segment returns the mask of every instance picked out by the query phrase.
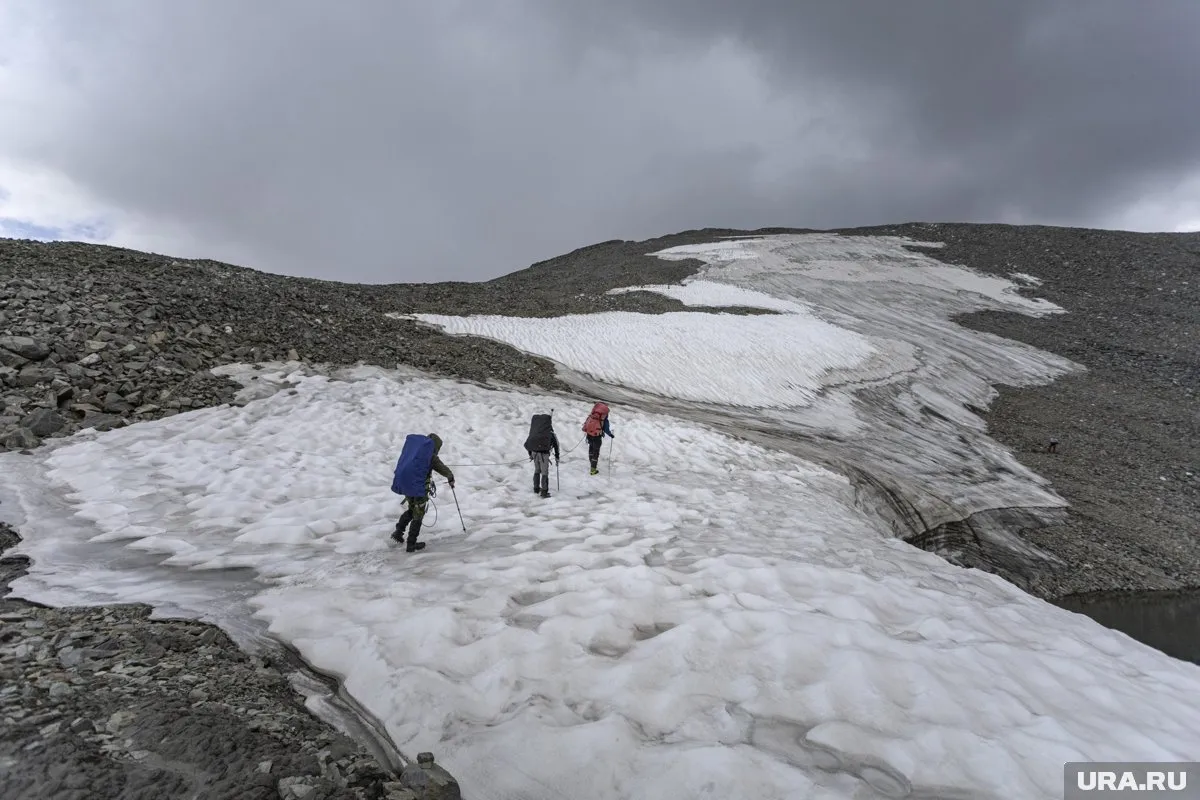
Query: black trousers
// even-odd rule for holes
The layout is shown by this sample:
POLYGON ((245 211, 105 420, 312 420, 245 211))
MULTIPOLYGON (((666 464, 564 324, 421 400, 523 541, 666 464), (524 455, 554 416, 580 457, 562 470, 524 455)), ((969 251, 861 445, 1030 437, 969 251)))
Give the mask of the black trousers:
POLYGON ((427 507, 428 497, 406 497, 407 508, 401 516, 396 526, 396 533, 402 535, 408 529, 407 545, 415 544, 420 533, 427 507))
POLYGON ((587 436, 589 461, 593 469, 597 468, 603 442, 603 435, 596 436, 587 436))

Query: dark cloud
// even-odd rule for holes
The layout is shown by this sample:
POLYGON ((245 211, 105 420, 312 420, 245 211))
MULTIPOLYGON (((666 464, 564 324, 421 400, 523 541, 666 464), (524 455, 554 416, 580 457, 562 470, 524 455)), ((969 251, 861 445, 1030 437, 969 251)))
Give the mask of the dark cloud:
POLYGON ((941 219, 964 214, 985 220, 1012 206, 1033 217, 1083 221, 1200 165, 1200 47, 1200 4, 1186 0, 1136 4, 1118 0, 1013 0, 957 3, 950 0, 842 0, 836 3, 765 0, 728 3, 721 0, 620 0, 615 4, 596 4, 590 23, 616 31, 655 29, 673 35, 712 41, 731 36, 770 65, 770 79, 782 89, 819 82, 858 98, 874 121, 872 143, 883 164, 902 157, 944 166, 931 187, 914 197, 885 176, 842 175, 842 190, 878 188, 888 195, 880 209, 896 218, 906 216, 906 201, 941 219))
POLYGON ((692 227, 789 225, 820 227, 914 220, 995 220, 1104 225, 1147 196, 1161 196, 1148 226, 1171 227, 1198 213, 1171 194, 1200 167, 1199 4, 1188 0, 1039 0, 772 2, 693 0, 497 3, 286 0, 68 3, 46 0, 22 21, 24 59, 9 69, 9 86, 23 82, 21 123, 0 132, 0 155, 59 170, 102 202, 185 230, 214 257, 235 252, 272 271, 372 281, 488 278, 577 246, 608 238, 640 238, 692 227))

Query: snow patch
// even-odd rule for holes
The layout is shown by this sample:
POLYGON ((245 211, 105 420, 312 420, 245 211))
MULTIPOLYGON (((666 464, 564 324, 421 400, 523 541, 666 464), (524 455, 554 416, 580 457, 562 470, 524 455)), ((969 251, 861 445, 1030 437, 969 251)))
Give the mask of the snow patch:
MULTIPOLYGON (((614 312, 538 319, 483 315, 464 317, 424 314, 413 315, 419 320, 452 333, 497 339, 524 351, 547 357, 596 379, 690 401, 752 408, 805 406, 811 404, 827 373, 857 368, 877 351, 865 337, 798 311, 788 315, 746 315, 675 312, 654 315, 614 312)), ((702 286, 699 294, 686 295, 693 299, 706 295, 702 286)), ((727 298, 741 295, 729 291, 727 298)))
POLYGON ((653 285, 619 288, 610 290, 609 294, 618 294, 639 291, 658 293, 680 301, 685 305, 692 306, 757 308, 785 313, 811 314, 811 307, 794 301, 773 297, 765 293, 717 282, 700 280, 689 280, 682 284, 653 285))
MULTIPOLYGON (((64 505, 61 516, 36 516, 27 502, 26 532, 38 555, 28 586, 58 568, 62 585, 78 580, 78 566, 53 560, 85 537, 109 538, 193 571, 248 566, 272 585, 251 600, 274 634, 294 645, 313 665, 344 677, 347 690, 382 720, 403 751, 434 750, 470 796, 535 800, 564 797, 627 798, 718 796, 738 800, 803 796, 854 798, 866 791, 1042 798, 1059 791, 1064 760, 1185 760, 1194 751, 1200 723, 1200 671, 1076 615, 1035 600, 990 575, 955 567, 890 538, 855 506, 848 481, 808 462, 669 417, 614 408, 613 472, 590 477, 578 428, 589 407, 535 394, 496 391, 449 381, 365 374, 342 381, 312 375, 249 405, 192 412, 0 459, 0 476, 25 499, 54 491, 64 505), (468 532, 442 497, 422 555, 407 555, 387 539, 401 504, 388 490, 395 454, 412 430, 442 434, 468 532), (525 490, 531 471, 521 446, 530 416, 555 404, 563 452, 562 489, 547 501, 525 490)), ((126 572, 88 574, 114 593, 135 596, 144 589, 126 572)))

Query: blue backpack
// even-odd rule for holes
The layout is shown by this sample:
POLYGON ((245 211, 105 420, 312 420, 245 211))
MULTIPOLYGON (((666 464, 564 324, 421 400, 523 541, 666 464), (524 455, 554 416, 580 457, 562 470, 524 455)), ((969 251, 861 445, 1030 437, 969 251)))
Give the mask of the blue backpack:
POLYGON ((426 435, 410 434, 406 438, 396 466, 391 489, 393 493, 410 497, 425 497, 427 493, 426 483, 430 473, 435 447, 433 440, 426 435))

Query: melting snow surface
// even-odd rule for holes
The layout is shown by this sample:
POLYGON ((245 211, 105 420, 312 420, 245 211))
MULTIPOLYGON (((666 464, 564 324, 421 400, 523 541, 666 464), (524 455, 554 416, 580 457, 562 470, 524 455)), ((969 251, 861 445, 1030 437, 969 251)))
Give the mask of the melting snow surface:
POLYGON ((1011 273, 1011 277, 1015 280, 1029 286, 1039 286, 1043 283, 1041 279, 1026 273, 1011 273))
POLYGON ((835 234, 800 234, 669 248, 652 254, 667 260, 702 259, 710 264, 736 268, 744 274, 759 272, 786 272, 812 279, 844 283, 865 282, 892 282, 905 283, 947 293, 970 293, 1028 313, 1062 313, 1064 309, 1046 300, 1020 296, 1014 282, 957 266, 948 265, 907 248, 914 247, 941 247, 938 243, 917 242, 897 237, 875 236, 842 236, 835 234))
POLYGON ((912 320, 992 307, 1032 314, 1059 313, 1062 309, 1044 300, 1019 295, 1013 282, 946 265, 904 247, 920 244, 890 237, 841 237, 825 233, 745 239, 676 247, 653 254, 665 259, 703 259, 711 266, 681 284, 626 287, 612 292, 649 291, 672 297, 690 306, 745 306, 782 312, 774 315, 699 314, 690 312, 655 314, 614 312, 543 319, 489 315, 462 317, 418 313, 412 317, 452 333, 495 339, 549 359, 597 380, 682 400, 752 408, 796 408, 812 405, 819 388, 886 370, 900 375, 914 366, 905 348, 886 349, 847 323, 851 320, 878 319, 912 302, 902 313, 900 327, 915 329, 912 320), (831 288, 851 287, 849 302, 877 301, 878 308, 837 309, 821 301, 831 288), (865 283, 882 288, 854 290, 865 283))
POLYGON ((774 297, 765 293, 723 283, 701 280, 691 280, 683 284, 644 286, 613 289, 608 293, 617 294, 638 291, 649 291, 665 295, 690 306, 732 307, 736 306, 763 309, 786 313, 808 314, 811 310, 808 306, 794 301, 774 297))
MULTIPOLYGON (((464 796, 487 798, 859 797, 865 783, 888 797, 923 789, 1000 798, 1054 796, 1065 761, 1186 759, 1198 745, 1200 672, 1079 616, 1030 598, 992 576, 961 569, 881 534, 852 504, 847 480, 803 461, 667 417, 614 409, 615 449, 598 476, 589 476, 579 429, 587 404, 557 410, 564 451, 560 489, 549 500, 534 496, 522 443, 530 416, 555 402, 547 397, 368 372, 356 380, 294 379, 294 388, 240 407, 222 407, 82 437, 30 457, 43 472, 20 492, 57 491, 98 541, 116 541, 196 570, 249 566, 274 584, 251 601, 276 635, 294 644, 313 665, 344 676, 347 689, 381 719, 404 752, 431 750, 464 783, 464 796), (387 539, 401 503, 388 490, 393 460, 406 433, 431 430, 445 437, 444 458, 456 468, 465 534, 443 483, 427 551, 410 556, 387 539)), ((65 529, 52 519, 29 519, 26 534, 48 544, 65 529)))
POLYGON ((497 316, 457 317, 421 314, 416 318, 454 333, 499 339, 525 351, 542 355, 608 382, 634 386, 654 393, 698 402, 751 407, 808 405, 829 371, 853 369, 876 352, 866 337, 800 312, 782 315, 699 314, 687 311, 652 315, 621 311, 543 319, 497 316))

